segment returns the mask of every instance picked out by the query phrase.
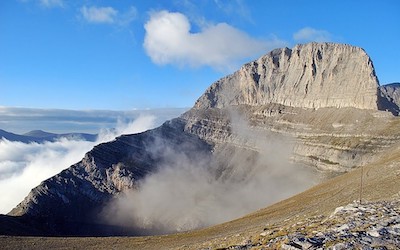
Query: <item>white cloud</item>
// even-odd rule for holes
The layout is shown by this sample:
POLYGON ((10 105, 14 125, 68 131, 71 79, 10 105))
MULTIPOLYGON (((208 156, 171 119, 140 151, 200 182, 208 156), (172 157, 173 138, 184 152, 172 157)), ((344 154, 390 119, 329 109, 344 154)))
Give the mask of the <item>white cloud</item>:
POLYGON ((82 15, 88 22, 95 23, 113 23, 116 21, 116 17, 118 13, 118 11, 111 7, 99 7, 93 6, 89 7, 83 6, 80 10, 80 11, 82 15))
POLYGON ((40 184, 40 182, 56 174, 81 160, 86 152, 92 149, 96 144, 111 140, 122 134, 129 134, 141 132, 151 128, 155 127, 155 116, 149 115, 143 115, 129 123, 123 123, 121 120, 117 125, 116 129, 110 130, 105 130, 100 133, 97 142, 80 141, 63 139, 53 142, 47 142, 42 144, 34 143, 11 142, 0 138, 0 213, 7 213, 20 202, 21 202, 31 189, 40 184))
POLYGON ((295 41, 310 42, 312 41, 317 42, 327 42, 332 40, 332 34, 325 30, 318 30, 310 27, 306 27, 302 29, 301 29, 295 33, 294 33, 293 37, 295 41))
POLYGON ((117 125, 115 129, 104 129, 100 132, 98 141, 97 143, 105 142, 108 141, 113 140, 116 136, 124 134, 132 134, 144 131, 149 129, 155 127, 156 123, 158 125, 156 121, 156 117, 152 115, 141 115, 132 122, 126 123, 125 123, 122 119, 118 120, 117 125))
POLYGON ((40 184, 40 182, 56 174, 71 165, 79 161, 83 157, 85 152, 89 151, 94 146, 93 142, 77 141, 73 141, 64 139, 56 142, 48 142, 43 144, 33 143, 27 144, 19 142, 12 142, 5 140, 0 140, 0 213, 7 213, 20 202, 21 202, 31 189, 40 184))
POLYGON ((80 8, 80 12, 83 18, 90 23, 107 24, 114 24, 118 25, 123 26, 129 25, 131 22, 137 18, 137 10, 133 5, 126 11, 121 13, 117 10, 112 7, 100 7, 92 6, 90 7, 84 6, 80 8))
POLYGON ((274 48, 286 45, 286 43, 276 38, 269 40, 259 40, 251 37, 246 33, 231 26, 225 23, 219 23, 215 25, 209 25, 205 27, 198 33, 190 33, 191 25, 187 17, 180 13, 164 11, 151 13, 150 19, 145 25, 146 34, 143 46, 154 63, 162 65, 165 64, 172 64, 180 66, 189 66, 196 67, 205 65, 220 69, 230 69, 234 67, 242 60, 257 56, 266 52, 274 48))

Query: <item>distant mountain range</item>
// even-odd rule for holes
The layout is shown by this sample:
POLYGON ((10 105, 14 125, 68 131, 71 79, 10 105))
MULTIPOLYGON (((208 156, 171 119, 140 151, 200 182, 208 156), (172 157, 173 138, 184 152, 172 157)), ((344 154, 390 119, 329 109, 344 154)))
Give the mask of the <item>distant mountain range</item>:
POLYGON ((31 142, 41 143, 49 141, 52 142, 64 138, 74 140, 80 140, 91 141, 93 142, 97 140, 97 134, 77 133, 71 133, 59 134, 51 133, 40 130, 34 130, 24 134, 20 135, 21 134, 16 134, 0 129, 0 137, 10 141, 16 141, 26 143, 33 143, 31 142))
POLYGON ((0 128, 4 130, 19 134, 23 134, 27 131, 39 129, 46 131, 51 131, 58 134, 68 133, 72 131, 78 131, 84 133, 95 134, 105 128, 111 128, 116 126, 121 123, 125 124, 134 121, 139 117, 148 116, 154 117, 154 122, 157 127, 165 121, 177 117, 189 109, 187 108, 170 108, 148 109, 138 109, 117 111, 109 110, 74 110, 52 109, 23 108, 19 107, 6 107, 0 106, 0 128))

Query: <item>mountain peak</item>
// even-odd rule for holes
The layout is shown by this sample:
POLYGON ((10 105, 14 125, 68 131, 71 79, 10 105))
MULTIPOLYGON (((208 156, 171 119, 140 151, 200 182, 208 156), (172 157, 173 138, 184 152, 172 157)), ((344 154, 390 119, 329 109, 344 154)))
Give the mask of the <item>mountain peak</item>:
POLYGON ((196 103, 195 108, 225 107, 231 105, 238 105, 242 104, 255 106, 273 103, 281 104, 286 106, 306 108, 343 107, 351 107, 363 109, 378 109, 378 91, 379 83, 371 59, 362 48, 344 44, 328 43, 309 43, 297 45, 291 49, 287 48, 276 49, 256 60, 246 64, 233 74, 219 80, 209 87, 204 95, 200 97, 196 103))
POLYGON ((41 138, 55 136, 56 134, 51 133, 43 131, 44 130, 33 130, 29 132, 24 134, 25 136, 29 136, 41 138))

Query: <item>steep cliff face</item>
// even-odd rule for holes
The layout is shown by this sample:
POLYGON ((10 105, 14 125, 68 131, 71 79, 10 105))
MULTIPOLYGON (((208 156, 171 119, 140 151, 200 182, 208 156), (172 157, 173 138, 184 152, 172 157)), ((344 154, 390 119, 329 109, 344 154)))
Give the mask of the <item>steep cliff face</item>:
POLYGON ((243 104, 254 106, 275 103, 293 107, 313 108, 336 107, 351 107, 363 109, 377 109, 377 89, 379 85, 372 62, 363 49, 348 45, 328 43, 310 43, 302 45, 298 45, 291 49, 286 48, 274 50, 257 60, 244 65, 239 71, 214 83, 196 103, 194 108, 209 108, 214 107, 219 108, 243 104))

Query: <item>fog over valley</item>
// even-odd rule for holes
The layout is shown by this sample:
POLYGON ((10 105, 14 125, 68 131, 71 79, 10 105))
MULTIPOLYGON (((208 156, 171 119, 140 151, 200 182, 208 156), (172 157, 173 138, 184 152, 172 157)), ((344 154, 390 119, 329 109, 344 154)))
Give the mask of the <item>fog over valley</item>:
POLYGON ((137 133, 156 127, 166 120, 178 116, 184 109, 118 111, 80 111, 9 108, 1 107, 0 112, 0 128, 8 131, 19 132, 27 132, 33 129, 58 132, 89 132, 98 134, 96 141, 88 141, 78 138, 61 138, 55 141, 46 141, 42 143, 25 143, 18 141, 12 141, 0 138, 0 213, 5 214, 22 201, 32 188, 38 185, 44 180, 56 174, 82 159, 85 153, 92 149, 95 145, 112 140, 119 135, 137 133))

